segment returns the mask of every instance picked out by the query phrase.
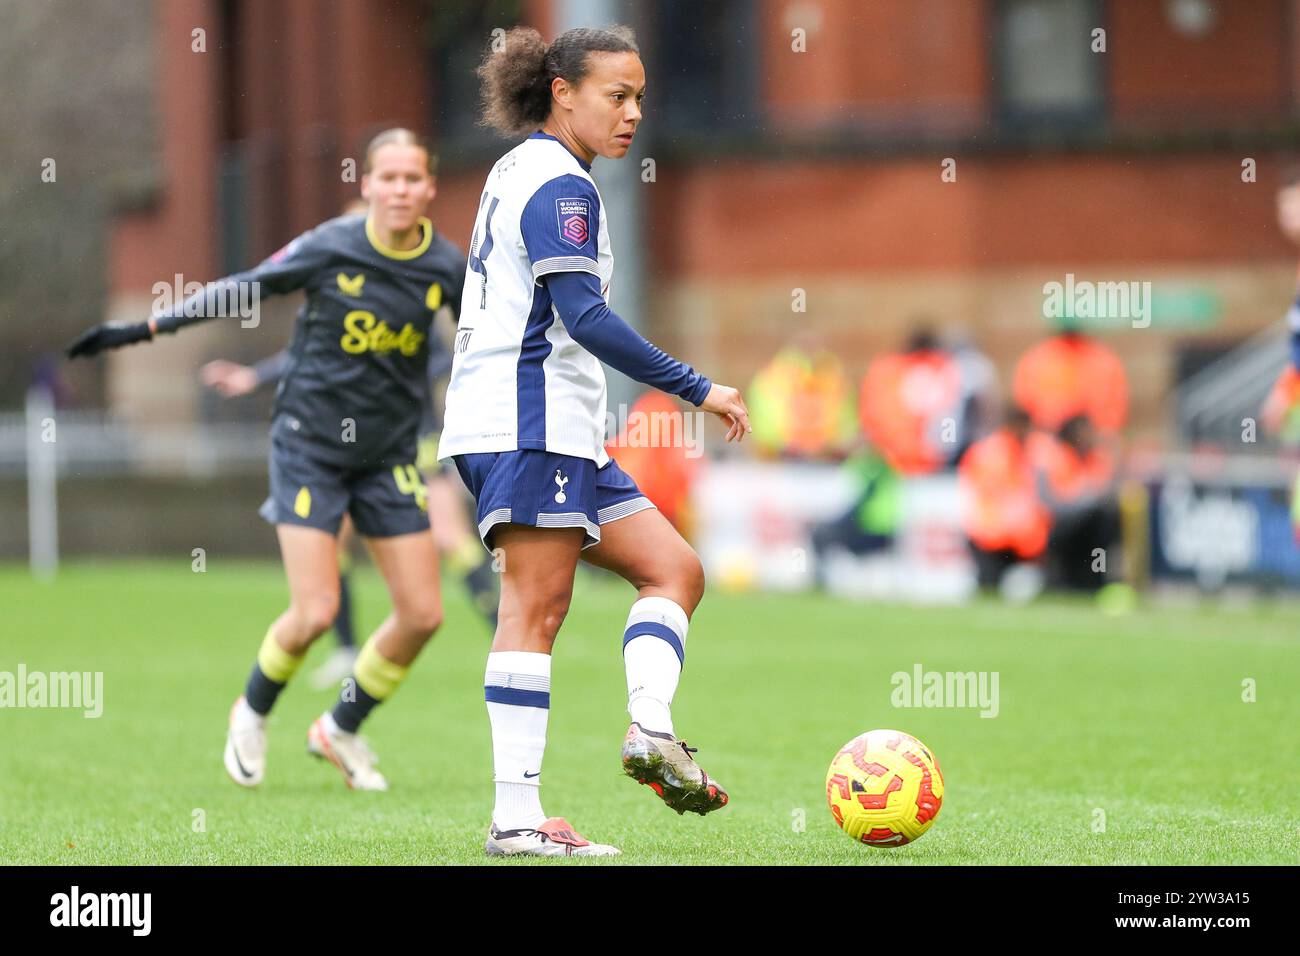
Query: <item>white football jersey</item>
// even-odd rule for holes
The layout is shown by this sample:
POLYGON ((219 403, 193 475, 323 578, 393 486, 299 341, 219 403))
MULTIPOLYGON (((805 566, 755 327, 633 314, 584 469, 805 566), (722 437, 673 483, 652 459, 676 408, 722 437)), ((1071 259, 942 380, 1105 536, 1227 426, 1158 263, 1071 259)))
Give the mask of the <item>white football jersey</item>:
POLYGON ((589 459, 605 465, 606 382, 600 361, 570 337, 540 277, 553 272, 583 271, 595 274, 606 297, 612 276, 613 259, 603 206, 588 167, 554 137, 537 132, 497 161, 487 179, 473 231, 438 456, 443 459, 460 454, 535 449, 589 459))

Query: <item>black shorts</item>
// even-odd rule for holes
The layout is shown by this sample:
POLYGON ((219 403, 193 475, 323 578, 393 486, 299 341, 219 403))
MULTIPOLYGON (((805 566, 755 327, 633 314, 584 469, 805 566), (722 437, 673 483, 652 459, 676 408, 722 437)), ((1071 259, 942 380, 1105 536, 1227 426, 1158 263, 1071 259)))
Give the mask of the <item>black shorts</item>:
POLYGON ((296 445, 273 437, 269 464, 270 494, 258 512, 268 523, 302 526, 337 534, 344 514, 350 514, 358 533, 366 537, 387 537, 430 530, 425 483, 414 463, 364 470, 352 470, 324 464, 312 458, 296 445))

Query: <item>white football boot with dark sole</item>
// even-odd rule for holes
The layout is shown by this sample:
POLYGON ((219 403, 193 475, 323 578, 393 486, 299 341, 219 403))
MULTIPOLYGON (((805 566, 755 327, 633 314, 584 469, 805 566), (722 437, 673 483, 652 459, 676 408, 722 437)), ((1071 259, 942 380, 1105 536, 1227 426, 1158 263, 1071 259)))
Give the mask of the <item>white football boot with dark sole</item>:
POLYGON ((520 855, 569 857, 574 856, 617 856, 621 852, 612 845, 592 843, 577 833, 563 817, 553 817, 548 819, 536 829, 527 828, 504 831, 498 830, 494 822, 490 828, 485 848, 487 856, 507 856, 520 855))

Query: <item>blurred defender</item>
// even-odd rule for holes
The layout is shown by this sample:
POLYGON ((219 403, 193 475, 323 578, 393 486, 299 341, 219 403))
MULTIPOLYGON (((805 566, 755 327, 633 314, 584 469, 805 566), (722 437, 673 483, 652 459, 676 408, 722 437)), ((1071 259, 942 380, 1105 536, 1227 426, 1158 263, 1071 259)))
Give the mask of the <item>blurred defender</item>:
MULTIPOLYGON (((471 530, 451 467, 437 462, 436 449, 442 420, 430 394, 422 415, 416 466, 425 480, 431 527, 440 554, 463 579, 473 604, 491 629, 495 632, 498 600, 497 583, 490 559, 471 530)), ((340 602, 333 628, 340 647, 312 676, 312 685, 318 688, 334 685, 349 674, 356 656, 350 584, 352 525, 346 514, 338 538, 340 602)), ((238 397, 281 380, 291 361, 288 349, 248 366, 225 360, 212 360, 202 368, 203 381, 227 397, 238 397)), ((428 376, 431 385, 445 376, 451 366, 451 354, 435 337, 431 337, 428 376)))
MULTIPOLYGON (((353 616, 354 606, 351 587, 352 549, 355 533, 350 517, 345 513, 337 537, 339 592, 338 609, 332 626, 338 646, 331 656, 309 676, 313 689, 323 689, 334 685, 351 673, 357 654, 353 616)), ((287 348, 249 366, 222 359, 207 362, 201 369, 201 377, 204 384, 217 390, 226 398, 241 397, 282 379, 290 361, 290 354, 287 348)), ((360 215, 366 211, 363 202, 360 215)))
POLYGON ((417 436, 427 393, 428 340, 434 315, 445 302, 457 312, 466 259, 422 214, 436 194, 433 156, 421 138, 402 128, 380 133, 368 146, 361 192, 368 204, 367 216, 341 216, 303 234, 254 269, 217 281, 173 311, 136 324, 103 324, 85 332, 68 350, 72 358, 140 342, 220 315, 222 299, 248 284, 265 295, 306 289, 306 300, 298 315, 271 427, 270 494, 260 513, 276 528, 290 590, 290 606, 270 625, 245 688, 231 710, 224 764, 235 783, 255 787, 264 777, 267 715, 313 642, 334 620, 339 599, 336 538, 345 512, 365 538, 390 594, 394 609, 363 648, 333 710, 313 722, 308 734, 308 751, 335 764, 350 788, 386 790, 372 750, 355 731, 376 705, 393 693, 442 618, 437 550, 429 529, 425 486, 416 468, 417 436))
MULTIPOLYGON (((335 685, 350 674, 357 656, 351 583, 352 549, 355 533, 350 518, 345 514, 337 537, 339 572, 339 601, 333 627, 338 646, 333 654, 309 676, 313 689, 322 689, 335 685)), ((267 385, 280 383, 292 359, 286 348, 250 366, 219 359, 208 362, 201 368, 201 378, 204 384, 217 390, 227 399, 249 394, 267 385)), ((364 199, 354 198, 344 205, 342 215, 366 215, 369 205, 364 199)))

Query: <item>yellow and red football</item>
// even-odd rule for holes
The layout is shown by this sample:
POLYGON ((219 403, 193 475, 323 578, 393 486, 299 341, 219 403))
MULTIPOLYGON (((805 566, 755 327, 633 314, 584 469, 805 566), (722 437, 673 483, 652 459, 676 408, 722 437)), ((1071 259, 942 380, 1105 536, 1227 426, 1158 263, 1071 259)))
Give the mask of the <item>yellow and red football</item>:
POLYGON ((916 840, 930 828, 941 807, 944 785, 938 761, 931 750, 914 737, 896 730, 872 730, 856 737, 841 748, 830 765, 826 783, 827 803, 836 822, 851 838, 871 846, 896 847, 916 840))

